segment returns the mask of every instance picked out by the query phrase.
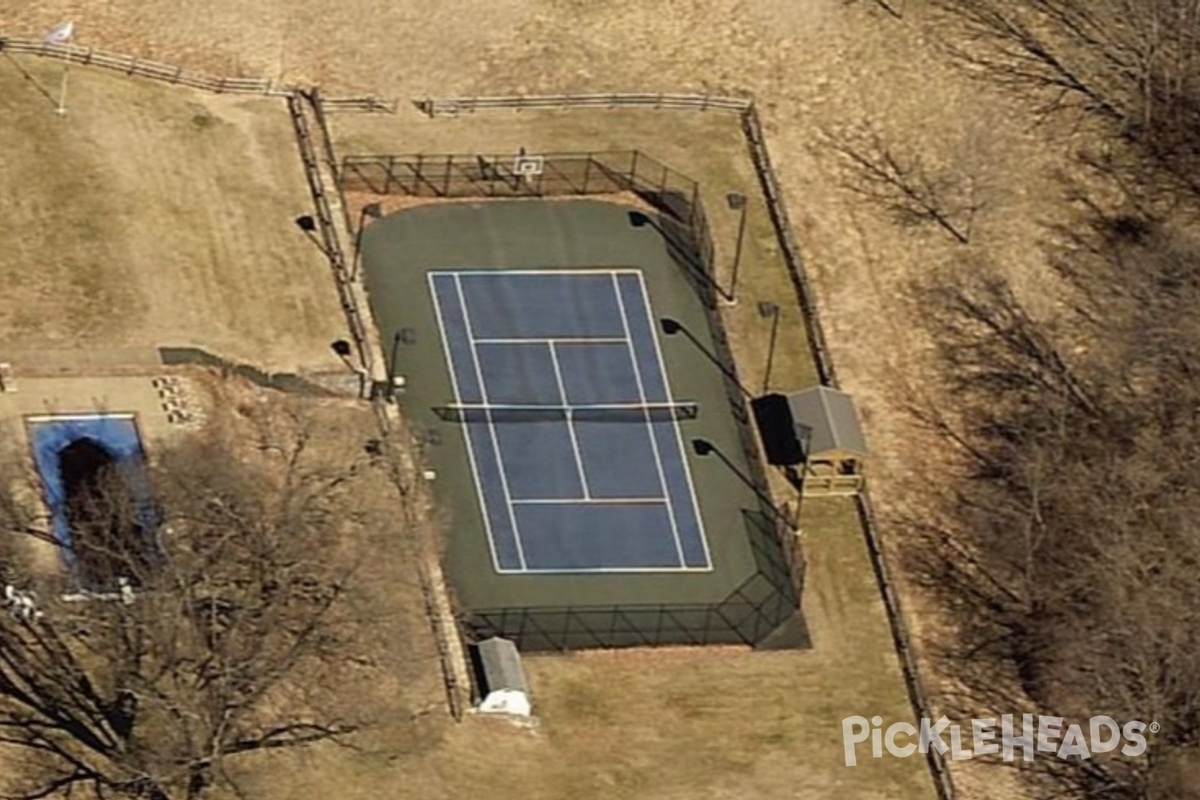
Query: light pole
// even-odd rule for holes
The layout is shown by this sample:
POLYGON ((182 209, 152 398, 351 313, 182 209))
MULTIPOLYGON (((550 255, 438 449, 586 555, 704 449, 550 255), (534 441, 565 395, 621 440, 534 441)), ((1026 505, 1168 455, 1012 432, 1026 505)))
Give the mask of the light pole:
POLYGON ((729 208, 740 212, 730 284, 727 299, 728 304, 736 304, 736 293, 746 224, 748 203, 745 195, 738 193, 730 193, 726 197, 729 208))
POLYGON ((746 398, 753 399, 753 394, 741 384, 736 374, 723 363, 698 340, 685 325, 671 318, 660 318, 661 329, 665 335, 671 336, 681 333, 712 363, 720 370, 725 377, 731 381, 746 398))
POLYGON ((397 330, 394 334, 391 349, 388 370, 388 377, 387 398, 394 401, 396 394, 396 368, 397 364, 398 348, 403 338, 401 331, 397 330))
POLYGON ((775 303, 768 301, 763 301, 758 304, 759 317, 771 319, 771 327, 768 352, 764 376, 763 389, 765 395, 770 389, 770 382, 776 345, 780 314, 780 307, 775 303))
POLYGON ((328 252, 318 239, 316 233, 317 225, 313 216, 309 215, 302 215, 295 218, 294 223, 319 250, 327 258, 331 257, 328 252))
POLYGON ((355 280, 358 275, 361 262, 361 245, 367 217, 379 220, 383 215, 381 204, 377 202, 366 204, 361 208, 355 237, 354 256, 354 262, 350 280, 355 280))
POLYGON ((352 352, 352 347, 350 343, 342 338, 331 343, 331 348, 335 354, 339 357, 349 370, 358 376, 360 384, 359 388, 360 394, 363 394, 370 377, 369 370, 361 363, 357 364, 353 362, 351 358, 352 352))
POLYGON ((662 238, 669 248, 681 253, 685 260, 689 261, 689 265, 701 278, 705 283, 711 286, 725 302, 732 303, 733 299, 721 286, 715 275, 710 275, 702 266, 697 264, 694 256, 689 256, 663 227, 655 222, 647 215, 639 211, 630 211, 629 216, 631 226, 638 228, 649 226, 655 230, 662 238))
POLYGON ((773 499, 759 487, 731 460, 717 446, 705 439, 698 438, 691 441, 692 447, 697 456, 704 457, 713 454, 748 487, 752 490, 760 502, 770 509, 772 515, 775 519, 791 526, 790 522, 774 503, 773 499))

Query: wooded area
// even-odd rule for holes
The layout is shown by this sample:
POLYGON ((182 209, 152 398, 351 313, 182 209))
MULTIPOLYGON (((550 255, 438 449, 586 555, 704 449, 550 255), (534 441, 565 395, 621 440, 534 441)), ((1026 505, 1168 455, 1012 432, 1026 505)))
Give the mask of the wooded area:
MULTIPOLYGON (((818 269, 841 253, 896 261, 877 231, 898 223, 918 245, 919 260, 944 243, 959 261, 953 274, 932 268, 917 287, 940 378, 910 409, 959 459, 919 465, 945 492, 938 513, 910 515, 886 531, 906 554, 905 570, 937 603, 924 633, 945 678, 936 688, 938 706, 965 719, 1026 711, 1083 720, 1095 713, 1162 724, 1143 757, 1016 763, 1034 797, 1174 800, 1200 796, 1197 580, 1197 438, 1200 266, 1196 203, 1200 198, 1200 6, 1190 0, 861 0, 829 14, 863 12, 890 35, 921 14, 921 58, 868 63, 881 44, 854 27, 836 49, 854 63, 843 71, 813 37, 832 33, 807 16, 820 2, 776 5, 799 22, 790 48, 703 36, 707 31, 740 31, 749 14, 719 20, 705 4, 621 6, 609 37, 576 12, 505 38, 487 63, 488 86, 466 88, 482 99, 525 85, 555 95, 602 76, 614 87, 662 89, 686 71, 748 86, 769 111, 769 133, 798 209, 798 235, 818 269), (897 94, 921 81, 929 96, 912 126, 963 112, 932 73, 911 66, 945 57, 983 87, 1007 89, 1031 131, 1075 148, 1059 198, 1044 201, 1075 213, 1040 230, 1049 281, 1033 290, 1009 282, 1009 250, 990 247, 985 218, 1010 211, 967 164, 920 144, 903 119, 892 129, 871 84, 897 94), (882 211, 857 250, 852 231, 822 219, 821 174, 801 155, 823 113, 849 125, 820 144, 846 168, 853 202, 882 211), (755 77, 746 59, 778 57, 776 78, 755 77), (653 27, 692 6, 704 24, 653 27), (813 87, 829 83, 854 98, 841 106, 813 87)), ((277 419, 262 412, 156 454, 146 479, 156 489, 152 548, 128 547, 148 537, 145 519, 122 477, 102 469, 83 482, 73 509, 89 583, 130 582, 136 601, 60 602, 62 587, 24 545, 57 546, 13 475, 0 475, 5 580, 36 603, 0 617, 0 740, 21 798, 92 789, 101 797, 191 798, 236 786, 240 764, 266 752, 339 739, 381 717, 407 719, 384 703, 411 672, 437 668, 404 656, 409 636, 379 642, 384 593, 402 572, 377 563, 398 544, 396 515, 371 504, 391 491, 357 433, 295 408, 277 419)), ((413 796, 471 794, 458 786, 496 788, 491 765, 527 767, 514 792, 609 797, 614 786, 582 784, 564 768, 557 782, 529 765, 560 767, 628 745, 626 760, 607 758, 604 777, 635 777, 636 792, 659 798, 754 772, 763 797, 844 793, 842 773, 824 777, 809 740, 792 739, 813 720, 788 715, 784 698, 826 696, 826 685, 799 679, 801 661, 763 682, 761 660, 740 674, 721 664, 691 674, 740 676, 728 684, 755 690, 745 698, 699 682, 695 700, 671 685, 634 683, 670 671, 649 660, 620 674, 606 662, 574 683, 543 681, 555 750, 506 749, 499 739, 432 757, 435 789, 408 788, 413 796), (775 745, 748 734, 761 686, 780 690, 775 745), (691 758, 650 763, 666 718, 691 758), (758 760, 723 761, 703 744, 740 737, 758 760), (597 678, 614 674, 621 691, 608 693, 597 678), (562 747, 573 723, 577 750, 562 747), (653 703, 666 695, 678 717, 653 703)), ((401 87, 443 88, 429 49, 361 46, 372 32, 354 29, 338 80, 375 73, 401 87)), ((879 377, 843 354, 893 320, 890 305, 832 327, 841 373, 879 377)), ((330 23, 288 7, 279 19, 303 18, 308 47, 280 36, 278 48, 321 79, 330 23)), ((138 11, 159 42, 204 42, 195 20, 171 10, 158 16, 138 11)), ((248 53, 274 52, 268 13, 256 10, 225 30, 255 30, 248 53)), ((409 782, 419 772, 403 760, 388 773, 381 760, 368 770, 377 780, 409 782)), ((839 670, 878 652, 829 650, 839 670)), ((229 57, 215 27, 198 57, 229 57)), ((395 9, 339 10, 357 26, 395 9)), ((857 704, 872 696, 838 672, 857 704)), ((843 270, 836 277, 867 298, 866 287, 843 270)), ((463 50, 428 37, 458 62, 463 50)), ((994 169, 1029 176, 1001 158, 994 169)))
POLYGON ((33 799, 82 787, 99 797, 198 798, 214 787, 238 790, 233 764, 261 752, 344 738, 378 721, 402 718, 387 687, 434 666, 428 659, 404 658, 408 642, 384 636, 387 616, 378 602, 414 575, 378 568, 405 543, 396 530, 397 496, 387 467, 366 443, 373 419, 364 409, 303 407, 277 400, 225 412, 201 432, 159 446, 140 475, 129 465, 92 461, 93 470, 67 482, 74 581, 85 573, 90 586, 115 590, 72 601, 63 597, 63 577, 36 565, 35 546, 62 548, 29 499, 18 453, 6 453, 0 507, 6 582, 30 602, 0 615, 0 743, 6 745, 6 779, 14 796, 33 799), (136 496, 148 485, 155 501, 150 523, 136 496))
POLYGON ((935 653, 950 686, 940 699, 948 709, 970 719, 1024 711, 1082 721, 1097 714, 1161 724, 1143 757, 1125 758, 1113 752, 1084 761, 1047 758, 1012 765, 1026 771, 1035 797, 1174 799, 1200 797, 1200 611, 1200 471, 1200 240, 1195 232, 1200 125, 1200 5, 1177 0, 941 0, 953 56, 982 78, 1022 93, 1033 116, 1077 126, 1079 164, 1104 194, 1064 181, 1062 201, 1075 209, 1071 224, 1046 229, 1045 259, 1055 279, 1056 312, 1030 309, 1004 277, 1003 255, 977 250, 966 257, 970 268, 930 276, 918 289, 937 352, 940 401, 914 400, 912 414, 942 437, 960 458, 937 515, 911 515, 901 523, 908 572, 934 598, 950 624, 935 653))

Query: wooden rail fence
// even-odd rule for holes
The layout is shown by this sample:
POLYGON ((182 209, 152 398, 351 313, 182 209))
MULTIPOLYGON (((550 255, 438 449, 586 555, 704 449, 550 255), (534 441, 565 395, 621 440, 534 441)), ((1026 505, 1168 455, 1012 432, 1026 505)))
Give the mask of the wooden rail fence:
POLYGON ((339 97, 322 98, 323 113, 344 113, 395 114, 398 104, 394 101, 387 101, 372 95, 365 96, 339 97))
MULTIPOLYGON (((772 165, 763 130, 755 105, 751 99, 679 94, 607 94, 483 97, 418 100, 415 106, 430 117, 444 116, 488 110, 595 108, 650 108, 730 111, 738 114, 774 230, 793 283, 797 301, 803 313, 811 349, 821 383, 837 387, 838 381, 824 335, 815 298, 786 208, 781 187, 772 165)), ((933 716, 927 692, 919 673, 911 635, 904 620, 900 597, 890 576, 875 513, 865 486, 856 498, 857 509, 862 525, 872 567, 881 593, 912 709, 918 719, 933 716)), ((939 800, 956 800, 956 790, 944 759, 936 748, 929 748, 927 762, 939 800)))
MULTIPOLYGON (((372 96, 324 98, 317 88, 305 89, 258 78, 222 78, 186 70, 180 67, 89 48, 10 38, 0 36, 0 53, 29 55, 106 69, 128 75, 217 93, 258 95, 285 98, 315 209, 321 246, 328 259, 343 310, 362 365, 371 361, 367 323, 354 295, 349 266, 338 235, 328 192, 321 174, 320 161, 323 157, 337 184, 341 179, 326 116, 327 112, 394 113, 396 105, 372 96), (316 132, 308 122, 306 110, 310 110, 316 123, 316 132)), ((450 639, 455 633, 447 628, 437 602, 439 583, 427 564, 419 559, 418 570, 425 610, 433 629, 451 714, 461 720, 469 695, 469 686, 463 686, 453 665, 454 654, 450 639)), ((387 434, 386 413, 383 401, 376 397, 373 405, 387 434)), ((342 202, 343 222, 347 231, 352 231, 346 205, 342 202)), ((412 498, 402 497, 402 502, 412 502, 412 498)))
MULTIPOLYGON (((301 87, 277 82, 264 78, 214 76, 139 57, 69 44, 59 44, 0 35, 0 52, 10 55, 29 55, 108 70, 126 75, 223 94, 237 94, 276 97, 289 97, 301 91, 301 87)), ((372 95, 321 98, 326 111, 344 113, 394 113, 397 105, 372 95)))
POLYGON ((0 51, 12 54, 28 54, 83 65, 91 66, 168 83, 220 93, 284 96, 291 94, 294 88, 261 78, 217 77, 146 59, 68 44, 57 44, 34 40, 0 37, 0 51))
MULTIPOLYGON (((372 362, 366 326, 352 290, 348 264, 338 236, 332 209, 320 170, 317 152, 305 113, 305 105, 310 96, 298 94, 288 95, 287 100, 311 196, 317 213, 315 218, 320 234, 321 246, 330 264, 342 308, 345 313, 360 364, 367 366, 372 362)), ((364 375, 364 394, 370 381, 364 375)))
MULTIPOLYGON (((317 211, 317 219, 355 342, 365 363, 366 328, 349 289, 347 267, 334 227, 331 211, 319 176, 318 159, 300 103, 311 100, 323 128, 325 113, 394 113, 397 105, 372 96, 321 98, 315 92, 261 78, 217 77, 146 59, 72 45, 0 36, 0 53, 32 55, 101 68, 133 76, 219 93, 287 97, 317 211)), ((810 286, 771 162, 757 112, 752 99, 702 94, 657 93, 612 93, 573 95, 496 96, 417 100, 415 106, 430 117, 504 109, 639 108, 729 112, 738 114, 775 229, 808 327, 809 338, 822 384, 838 385, 810 286)), ((909 634, 886 563, 872 506, 865 490, 857 500, 872 563, 883 598, 913 708, 918 717, 931 717, 931 708, 919 676, 909 634)), ((939 799, 953 800, 956 791, 940 754, 931 747, 928 758, 939 799)), ((336 171, 336 159, 326 151, 325 158, 336 171)))
MULTIPOLYGON (((339 182, 336 162, 319 89, 291 94, 287 101, 311 194, 317 211, 316 220, 361 365, 370 366, 372 349, 364 316, 355 297, 349 266, 340 242, 327 188, 321 174, 317 138, 335 183, 339 182), (308 122, 306 110, 311 111, 316 124, 316 131, 308 122)), ((436 558, 436 545, 430 540, 426 526, 412 522, 413 504, 417 499, 412 490, 413 465, 402 465, 392 454, 393 480, 399 492, 409 530, 423 531, 416 560, 424 610, 433 633, 450 713, 457 721, 462 719, 465 706, 469 701, 469 686, 463 686, 454 662, 456 649, 451 638, 457 635, 442 608, 450 609, 436 558)), ((370 399, 385 443, 390 443, 393 426, 385 398, 374 394, 370 399)), ((353 232, 344 200, 340 203, 346 232, 353 232)))
POLYGON ((613 93, 609 94, 484 96, 463 98, 435 99, 431 98, 415 101, 416 107, 430 117, 447 116, 478 111, 501 110, 588 108, 641 108, 732 112, 740 114, 746 112, 752 105, 751 99, 716 95, 659 93, 613 93))

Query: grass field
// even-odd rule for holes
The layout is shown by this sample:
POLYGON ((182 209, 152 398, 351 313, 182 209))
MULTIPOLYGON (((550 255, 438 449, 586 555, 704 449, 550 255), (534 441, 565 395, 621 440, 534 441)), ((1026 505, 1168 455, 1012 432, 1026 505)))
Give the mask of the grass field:
MULTIPOLYGON (((1025 108, 950 69, 934 45, 947 33, 917 0, 899 0, 903 21, 874 13, 872 3, 833 0, 707 0, 686 3, 666 0, 447 0, 443 3, 297 0, 223 1, 188 7, 165 1, 79 3, 74 0, 0 1, 0 32, 35 37, 67 17, 76 19, 81 43, 206 70, 319 82, 335 93, 378 92, 390 97, 510 92, 748 90, 755 93, 797 231, 817 290, 839 376, 857 400, 872 449, 871 484, 889 548, 887 515, 899 509, 918 514, 931 501, 926 471, 911 468, 913 451, 928 465, 937 458, 903 412, 911 390, 924 388, 921 311, 907 300, 908 284, 947 264, 967 268, 981 255, 999 263, 1027 295, 1044 294, 1046 273, 1038 250, 1044 222, 1058 219, 1065 142, 1031 126, 1025 108), (821 141, 823 132, 869 119, 908 151, 931 155, 968 151, 986 179, 986 206, 971 245, 965 248, 922 230, 902 229, 843 188, 844 170, 821 141)), ((565 133, 616 147, 639 146, 675 166, 670 138, 624 124, 625 116, 537 115, 541 139, 522 115, 481 118, 489 138, 481 145, 464 126, 418 121, 407 108, 398 118, 338 123, 346 143, 402 152, 512 149, 521 145, 570 149, 552 138, 565 133)), ((763 324, 748 312, 727 322, 731 328, 759 335, 740 341, 743 365, 762 363, 763 324)), ((488 745, 483 734, 456 733, 446 747, 464 757, 446 760, 448 773, 462 768, 472 743, 488 745)), ((683 139, 699 138, 709 119, 659 113, 683 139)), ((1011 797, 994 770, 984 770, 973 797, 1011 797)), ((0 225, 8 245, 8 217, 31 218, 11 192, 0 225)), ((749 179, 745 165, 721 163, 714 168, 739 185, 749 179)), ((794 316, 784 326, 788 351, 803 352, 794 316)), ((0 77, 7 116, 20 79, 0 77)), ((136 138, 102 136, 116 158, 136 138)), ((28 130, 43 148, 50 139, 49 119, 28 130)), ((926 609, 909 600, 910 622, 922 629, 926 609)), ((808 603, 837 592, 819 589, 814 565, 808 603)), ((729 227, 720 205, 708 203, 714 225, 729 227)), ((317 263, 318 255, 300 248, 294 263, 317 263)), ((0 172, 7 186, 17 176, 5 159, 0 172)), ((835 540, 854 559, 856 538, 835 540)), ((746 265, 746 286, 766 279, 746 265)), ((721 151, 734 135, 730 129, 717 140, 721 151)), ((163 169, 160 180, 171 183, 179 173, 163 169)), ((142 89, 118 88, 113 92, 145 96, 142 89)), ((798 359, 790 368, 800 377, 806 368, 798 359)), ((769 246, 768 234, 758 229, 759 246, 769 246)), ((132 128, 122 114, 114 130, 132 128)), ((819 643, 821 628, 809 614, 819 643)), ((430 772, 417 770, 425 787, 430 772)))
MULTIPOLYGON (((433 717, 380 730, 358 751, 327 748, 302 758, 314 768, 299 770, 282 755, 276 769, 256 770, 246 779, 262 797, 457 797, 490 789, 498 797, 739 797, 927 798, 932 794, 923 760, 875 761, 850 770, 843 765, 839 721, 850 713, 908 717, 907 701, 853 507, 845 500, 809 503, 805 520, 809 568, 805 609, 815 648, 805 652, 760 654, 721 650, 610 653, 528 660, 542 727, 537 736, 496 727, 478 719, 455 727, 433 717)), ((58 269, 17 287, 0 322, 18 342, 101 347, 147 342, 192 343, 262 364, 303 364, 339 335, 340 318, 321 256, 292 226, 291 217, 308 207, 286 118, 279 104, 268 100, 213 98, 76 69, 71 113, 60 120, 37 93, 5 95, 17 112, 4 124, 23 127, 21 158, 5 162, 6 180, 38 190, 25 215, 6 220, 2 236, 15 242, 21 257, 5 263, 25 270, 58 251, 58 269), (39 208, 65 208, 67 238, 55 245, 32 233, 39 208), (87 134, 71 139, 62 123, 79 125, 87 134), (70 167, 35 171, 46 158, 70 167)), ((616 149, 635 147, 700 181, 716 242, 720 281, 727 282, 737 215, 724 206, 725 192, 740 191, 751 197, 737 305, 724 312, 745 384, 761 383, 770 321, 758 316, 757 301, 776 300, 784 308, 773 372, 775 388, 802 388, 816 381, 792 290, 774 241, 735 117, 654 112, 570 112, 426 121, 408 109, 394 118, 341 117, 334 120, 338 146, 345 153, 616 149)), ((34 76, 49 82, 56 68, 42 64, 34 76)))
POLYGON ((344 323, 326 261, 291 221, 311 207, 285 105, 280 100, 218 97, 80 68, 71 70, 67 115, 59 117, 36 84, 57 92, 62 66, 39 59, 0 60, 0 139, 6 142, 0 181, 10 192, 0 223, 5 256, 0 262, 0 331, 10 348, 76 350, 85 364, 88 351, 132 346, 195 345, 234 360, 278 370, 345 370, 329 350, 329 342, 344 335, 344 323))
POLYGON ((840 723, 848 714, 880 714, 890 719, 910 717, 895 659, 891 654, 875 583, 867 571, 862 539, 853 534, 853 510, 847 501, 825 501, 809 506, 808 551, 811 560, 805 609, 816 647, 808 652, 753 653, 733 648, 598 652, 526 658, 540 729, 533 734, 497 721, 471 718, 459 725, 433 720, 414 729, 403 724, 368 739, 359 753, 329 747, 308 755, 278 756, 274 768, 258 771, 246 784, 253 796, 267 799, 336 797, 353 800, 387 796, 398 800, 486 796, 537 800, 622 798, 660 800, 802 798, 929 798, 933 796, 923 759, 862 760, 857 768, 844 767, 840 723))
MULTIPOLYGON (((854 713, 907 719, 911 714, 853 504, 843 498, 807 502, 803 518, 809 567, 804 609, 815 647, 810 651, 763 654, 736 649, 637 651, 530 657, 527 661, 541 727, 535 735, 477 719, 444 729, 436 747, 399 758, 381 743, 376 755, 326 751, 315 758, 321 768, 284 782, 275 777, 255 789, 269 797, 319 796, 337 786, 343 796, 366 798, 385 790, 393 797, 459 797, 487 791, 498 797, 759 798, 782 797, 928 798, 933 791, 922 759, 877 761, 851 769, 842 764, 841 719, 854 713)), ((779 389, 803 388, 816 381, 787 272, 779 255, 735 116, 603 111, 505 114, 430 121, 408 112, 394 118, 336 117, 334 135, 342 153, 473 152, 602 150, 634 147, 701 182, 716 243, 720 278, 727 286, 738 215, 724 206, 724 193, 738 191, 751 196, 737 304, 723 310, 744 383, 762 385, 770 321, 758 315, 758 300, 774 300, 784 308, 771 385, 779 389)))

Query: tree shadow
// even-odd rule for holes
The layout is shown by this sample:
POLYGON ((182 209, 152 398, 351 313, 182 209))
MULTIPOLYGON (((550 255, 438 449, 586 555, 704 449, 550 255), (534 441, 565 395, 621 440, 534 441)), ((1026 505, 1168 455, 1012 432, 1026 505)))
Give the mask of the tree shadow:
POLYGON ((59 450, 59 468, 65 495, 65 512, 71 539, 70 547, 74 561, 74 578, 86 590, 115 590, 121 578, 135 586, 142 585, 149 562, 149 545, 151 538, 144 515, 138 512, 141 500, 128 472, 135 467, 123 462, 101 443, 89 437, 80 437, 59 450))

